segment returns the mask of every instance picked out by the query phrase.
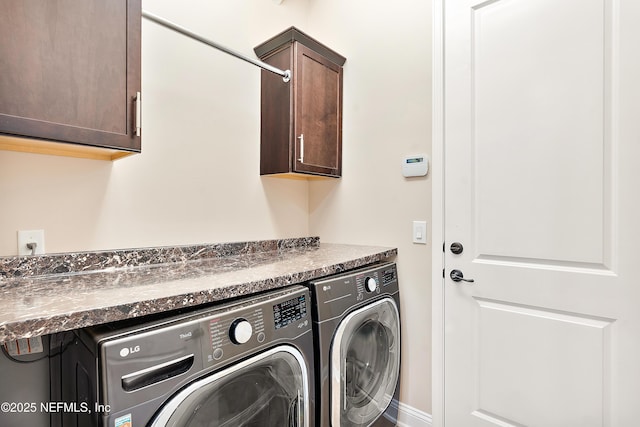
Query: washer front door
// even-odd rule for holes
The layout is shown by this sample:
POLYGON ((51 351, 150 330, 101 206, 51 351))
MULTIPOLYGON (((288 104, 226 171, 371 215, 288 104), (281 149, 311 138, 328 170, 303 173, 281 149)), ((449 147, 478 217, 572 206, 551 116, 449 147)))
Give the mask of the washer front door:
POLYGON ((393 397, 399 377, 400 357, 400 322, 398 310, 395 301, 390 298, 385 298, 352 312, 339 324, 331 348, 331 418, 333 426, 348 427, 370 426, 387 409, 393 397))
POLYGON ((151 427, 198 427, 205 426, 228 427, 263 427, 267 426, 302 427, 309 425, 308 392, 307 370, 302 354, 296 349, 289 346, 280 346, 213 374, 195 381, 171 398, 161 409, 153 420, 151 427))

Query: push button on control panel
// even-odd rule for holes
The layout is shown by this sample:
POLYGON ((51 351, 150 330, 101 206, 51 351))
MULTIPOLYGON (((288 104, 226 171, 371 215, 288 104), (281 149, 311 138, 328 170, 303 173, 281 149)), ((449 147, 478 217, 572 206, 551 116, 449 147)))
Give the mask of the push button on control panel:
POLYGON ((224 353, 222 349, 220 348, 216 348, 213 353, 213 358, 214 360, 218 360, 222 357, 224 353))

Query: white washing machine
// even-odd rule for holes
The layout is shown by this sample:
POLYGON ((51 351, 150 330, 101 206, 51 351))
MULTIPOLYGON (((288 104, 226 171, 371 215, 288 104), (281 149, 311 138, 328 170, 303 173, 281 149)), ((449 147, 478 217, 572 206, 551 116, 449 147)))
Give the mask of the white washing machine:
POLYGON ((395 263, 383 263, 316 281, 310 282, 314 302, 313 313, 316 347, 317 421, 321 427, 380 427, 395 426, 397 419, 397 404, 400 382, 400 319, 397 271, 395 263))
POLYGON ((296 285, 287 289, 141 324, 127 322, 82 329, 62 355, 61 371, 62 401, 76 404, 74 411, 65 413, 62 420, 63 427, 149 427, 172 426, 314 427, 314 353, 309 289, 296 285))

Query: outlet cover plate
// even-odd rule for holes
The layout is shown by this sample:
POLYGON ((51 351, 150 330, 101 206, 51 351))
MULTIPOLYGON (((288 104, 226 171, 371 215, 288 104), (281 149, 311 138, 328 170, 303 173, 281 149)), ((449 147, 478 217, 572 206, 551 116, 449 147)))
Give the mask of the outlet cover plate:
POLYGON ((27 247, 27 243, 36 242, 35 254, 44 254, 45 252, 44 230, 21 230, 17 232, 18 248, 18 255, 23 256, 32 255, 32 250, 27 247))

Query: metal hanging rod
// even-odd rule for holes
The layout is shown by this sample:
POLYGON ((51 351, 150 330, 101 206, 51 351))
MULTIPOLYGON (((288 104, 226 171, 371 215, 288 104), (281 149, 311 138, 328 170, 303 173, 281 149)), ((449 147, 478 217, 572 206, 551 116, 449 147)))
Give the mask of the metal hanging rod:
POLYGON ((142 13, 143 17, 160 25, 170 29, 207 45, 264 69, 278 75, 282 76, 284 82, 289 82, 291 77, 291 70, 281 70, 266 63, 253 58, 248 57, 240 53, 194 33, 187 29, 158 16, 143 10, 142 13))

